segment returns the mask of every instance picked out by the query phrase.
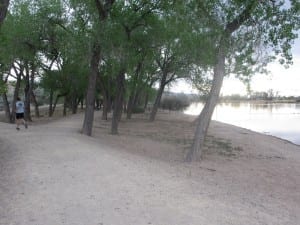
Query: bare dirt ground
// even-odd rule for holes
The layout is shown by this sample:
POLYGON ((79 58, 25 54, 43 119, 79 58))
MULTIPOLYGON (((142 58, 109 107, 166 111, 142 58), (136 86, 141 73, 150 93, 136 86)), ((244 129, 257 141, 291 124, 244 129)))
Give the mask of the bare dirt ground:
POLYGON ((15 125, 0 123, 0 225, 7 225, 136 225, 194 225, 246 224, 295 225, 300 224, 300 147, 283 140, 236 127, 216 122, 211 123, 203 161, 189 164, 183 161, 184 156, 191 143, 195 127, 194 118, 177 113, 160 112, 155 123, 148 123, 146 115, 137 115, 131 120, 123 120, 120 125, 120 134, 116 136, 109 135, 111 121, 101 121, 100 112, 96 112, 93 137, 86 137, 79 133, 83 119, 82 114, 44 123, 32 123, 27 130, 15 131, 15 125))

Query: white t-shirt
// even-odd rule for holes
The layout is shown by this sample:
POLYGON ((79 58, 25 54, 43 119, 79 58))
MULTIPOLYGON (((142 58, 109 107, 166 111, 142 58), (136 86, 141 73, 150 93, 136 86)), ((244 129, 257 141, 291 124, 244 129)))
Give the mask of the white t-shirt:
POLYGON ((16 113, 24 113, 24 103, 21 101, 17 101, 16 104, 16 113))

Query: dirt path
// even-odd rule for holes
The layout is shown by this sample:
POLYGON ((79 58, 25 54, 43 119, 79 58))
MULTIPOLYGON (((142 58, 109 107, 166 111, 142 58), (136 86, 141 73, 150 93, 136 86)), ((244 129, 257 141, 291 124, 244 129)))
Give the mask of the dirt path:
MULTIPOLYGON (((228 155, 214 152, 207 154, 204 161, 200 163, 185 164, 176 158, 160 160, 160 154, 146 154, 150 150, 166 152, 173 148, 177 148, 178 143, 149 140, 146 135, 134 135, 130 130, 130 124, 123 124, 123 132, 133 135, 114 137, 104 133, 97 138, 85 137, 78 132, 82 122, 82 115, 76 115, 50 123, 30 126, 28 130, 16 131, 14 125, 0 123, 0 225, 7 225, 128 225, 145 225, 149 224, 162 225, 196 225, 244 224, 297 225, 300 221, 300 147, 275 138, 219 123, 212 123, 210 134, 213 142, 230 139, 230 152, 226 146, 221 147, 234 155, 228 155), (145 149, 138 154, 141 148, 145 149)), ((95 134, 101 132, 95 128, 95 134)))

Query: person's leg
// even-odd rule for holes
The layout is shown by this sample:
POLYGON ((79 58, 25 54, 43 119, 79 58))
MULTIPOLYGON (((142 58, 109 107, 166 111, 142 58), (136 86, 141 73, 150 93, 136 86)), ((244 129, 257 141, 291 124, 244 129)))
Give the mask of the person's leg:
POLYGON ((19 129, 20 123, 20 119, 16 118, 16 129, 19 130, 20 128, 19 129))
POLYGON ((28 126, 27 123, 24 118, 22 120, 23 124, 27 130, 28 126))
POLYGON ((26 129, 28 128, 27 124, 24 118, 24 113, 20 113, 19 116, 20 124, 23 124, 26 129))

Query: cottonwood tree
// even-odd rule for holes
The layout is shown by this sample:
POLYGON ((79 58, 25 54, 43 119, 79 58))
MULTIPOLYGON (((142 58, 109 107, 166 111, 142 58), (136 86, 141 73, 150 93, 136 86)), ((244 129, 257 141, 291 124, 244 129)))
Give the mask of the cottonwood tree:
MULTIPOLYGON (((42 0, 38 1, 21 0, 12 2, 10 12, 4 27, 3 28, 5 31, 3 41, 5 44, 4 51, 1 51, 1 58, 6 60, 6 64, 11 66, 11 70, 15 71, 14 75, 16 76, 17 84, 18 84, 20 78, 24 84, 24 89, 26 113, 25 117, 30 120, 30 103, 35 104, 36 117, 39 115, 37 99, 34 92, 36 75, 40 74, 40 68, 47 56, 45 49, 48 49, 51 37, 49 28, 60 21, 63 17, 61 1, 55 0, 46 1, 42 0), (15 67, 19 67, 18 74, 16 71, 15 67), (22 76, 18 77, 20 73, 22 76)), ((19 86, 17 85, 15 89, 15 96, 19 91, 19 86)), ((12 105, 14 106, 14 101, 12 105)))
POLYGON ((3 32, 4 31, 2 39, 6 46, 1 46, 2 50, 0 54, 2 59, 5 59, 6 63, 10 66, 9 72, 13 69, 15 73, 16 81, 16 85, 15 89, 14 98, 12 104, 11 122, 15 121, 14 120, 14 110, 16 98, 19 94, 19 90, 21 82, 23 81, 25 86, 24 90, 26 114, 25 115, 26 119, 30 119, 29 96, 30 90, 30 67, 32 67, 35 53, 36 53, 35 43, 37 43, 37 37, 36 32, 29 33, 27 29, 36 31, 35 23, 33 21, 33 15, 32 10, 28 6, 28 1, 23 1, 18 4, 13 4, 10 15, 7 18, 6 22, 2 28, 3 32))
MULTIPOLYGON (((211 88, 208 99, 205 104, 204 108, 199 116, 193 144, 186 157, 187 161, 197 160, 201 159, 202 153, 202 149, 212 115, 218 100, 224 76, 231 71, 237 74, 247 75, 252 74, 263 68, 271 60, 276 58, 271 51, 275 52, 275 56, 279 57, 281 63, 287 64, 291 63, 292 57, 290 51, 291 45, 296 36, 296 29, 299 29, 299 1, 289 1, 289 4, 284 4, 286 1, 266 1, 254 0, 252 1, 219 1, 199 2, 198 8, 214 27, 207 28, 210 29, 215 29, 214 33, 218 34, 218 40, 216 43, 216 50, 215 63, 213 67, 213 79, 211 88), (261 51, 265 51, 270 54, 264 58, 259 58, 261 51)), ((204 17, 198 19, 204 20, 204 17)))
POLYGON ((156 11, 161 9, 162 6, 159 1, 141 2, 133 2, 117 4, 118 13, 114 13, 117 26, 120 25, 119 32, 115 32, 119 37, 119 43, 114 45, 118 47, 119 69, 116 78, 116 94, 114 102, 114 107, 111 134, 118 134, 118 123, 121 118, 126 91, 126 84, 131 84, 127 91, 131 92, 128 118, 130 118, 130 112, 132 111, 133 99, 133 94, 135 91, 137 82, 142 71, 142 62, 146 54, 145 49, 149 49, 149 53, 151 50, 151 46, 153 43, 153 38, 149 38, 149 33, 153 29, 152 25, 157 21, 158 15, 156 11), (124 77, 126 73, 127 78, 124 77))
POLYGON ((91 42, 91 46, 90 69, 87 89, 86 98, 86 107, 83 125, 82 129, 82 133, 89 136, 92 134, 92 130, 94 117, 94 110, 96 89, 97 77, 99 73, 100 62, 102 57, 101 55, 101 51, 104 46, 101 45, 101 40, 104 34, 102 29, 105 25, 105 23, 108 19, 113 5, 115 1, 113 0, 95 0, 89 3, 85 1, 75 1, 72 3, 77 3, 75 9, 76 11, 80 11, 83 9, 87 11, 86 16, 91 16, 93 20, 88 22, 92 22, 93 30, 94 30, 91 42), (93 10, 96 9, 96 12, 93 10))
POLYGON ((150 121, 154 121, 162 95, 166 86, 178 79, 188 79, 191 72, 195 66, 198 67, 204 64, 208 64, 211 59, 210 53, 212 48, 212 42, 210 42, 210 38, 206 33, 201 23, 195 23, 194 18, 191 17, 190 10, 193 10, 193 6, 188 2, 177 2, 172 9, 166 10, 161 19, 161 33, 157 35, 155 44, 156 49, 155 58, 155 63, 157 67, 157 72, 159 76, 158 81, 159 85, 156 98, 149 118, 150 121), (196 50, 201 48, 201 51, 196 50))
POLYGON ((147 99, 148 93, 151 89, 155 81, 157 81, 158 77, 156 73, 156 68, 153 62, 154 62, 153 52, 148 50, 150 48, 143 48, 143 47, 137 50, 139 58, 136 65, 131 73, 132 75, 128 80, 128 94, 129 92, 127 107, 127 114, 126 118, 131 119, 132 114, 134 110, 140 108, 145 110, 145 105, 147 105, 147 99))

